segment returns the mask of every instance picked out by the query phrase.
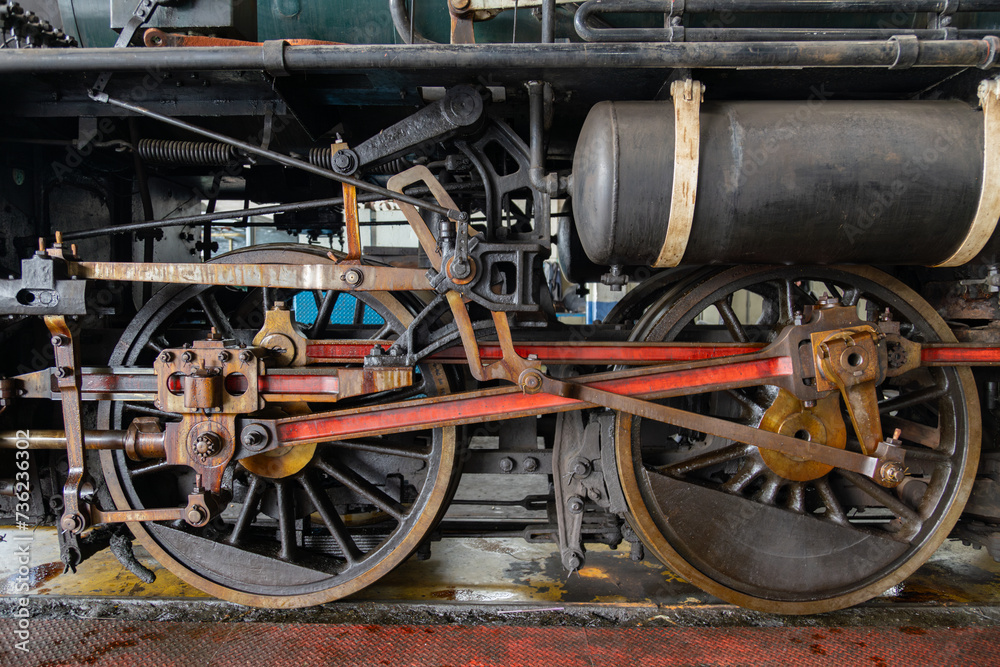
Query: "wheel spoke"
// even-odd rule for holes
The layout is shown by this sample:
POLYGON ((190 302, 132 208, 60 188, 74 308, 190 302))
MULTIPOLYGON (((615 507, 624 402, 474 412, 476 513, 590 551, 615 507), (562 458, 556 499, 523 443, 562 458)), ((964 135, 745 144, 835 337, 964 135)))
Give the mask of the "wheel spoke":
POLYGON ((430 448, 426 447, 398 445, 368 440, 357 440, 355 441, 334 441, 323 443, 323 446, 337 448, 377 453, 383 455, 426 460, 431 456, 430 448))
POLYGON ((823 281, 822 283, 828 294, 836 299, 841 302, 843 301, 843 293, 839 290, 837 286, 827 281, 823 281))
POLYGON ((727 329, 735 342, 743 343, 750 341, 743 326, 740 322, 731 304, 731 297, 727 297, 718 301, 714 304, 722 319, 727 329))
POLYGON ((725 447, 721 449, 696 456, 690 459, 674 464, 653 468, 656 472, 676 477, 680 477, 695 470, 724 463, 748 455, 754 448, 748 445, 740 443, 725 447))
POLYGON ((942 386, 938 385, 917 390, 888 399, 879 402, 879 413, 883 414, 908 408, 940 399, 948 392, 948 385, 942 386))
POLYGON ((721 490, 734 494, 739 494, 749 484, 762 474, 764 468, 763 464, 753 461, 746 461, 740 468, 731 478, 721 485, 721 490))
POLYGON ((319 459, 316 463, 318 468, 352 491, 365 498, 398 521, 403 519, 406 512, 405 508, 376 487, 376 486, 353 471, 342 467, 339 463, 334 464, 325 459, 319 459))
POLYGON ((250 484, 247 490, 243 505, 231 532, 226 542, 230 544, 236 544, 239 540, 245 530, 253 521, 257 514, 263 484, 257 475, 250 475, 250 484))
POLYGON ((353 321, 354 326, 359 326, 363 325, 365 305, 365 303, 359 299, 356 298, 355 301, 353 321))
POLYGON ((805 513, 805 485, 800 482, 788 485, 788 498, 786 504, 787 508, 799 514, 805 513))
POLYGON ((791 279, 784 279, 781 283, 781 288, 778 293, 779 295, 779 311, 781 320, 785 322, 792 322, 794 318, 794 285, 791 279))
POLYGON ((309 332, 309 338, 314 339, 319 339, 326 330, 329 324, 329 320, 341 293, 338 291, 330 290, 327 291, 318 307, 318 312, 316 320, 309 332))
POLYGON ((364 556, 352 538, 330 499, 321 489, 317 489, 310 475, 303 475, 299 481, 330 534, 336 542, 349 566, 357 564, 364 556))
POLYGON ((920 516, 906 504, 869 478, 851 471, 838 470, 838 473, 871 498, 895 514, 902 522, 906 526, 911 529, 914 534, 922 523, 920 516))
POLYGON ((295 524, 293 491, 287 481, 279 480, 276 484, 276 490, 278 522, 278 529, 280 545, 279 557, 285 560, 293 560, 297 550, 295 539, 295 524))
POLYGON ((846 515, 827 478, 821 478, 815 482, 815 487, 826 510, 824 518, 840 525, 847 525, 848 521, 846 515))
POLYGON ((150 338, 145 344, 146 349, 153 351, 157 355, 165 349, 171 346, 164 336, 159 335, 150 338))
POLYGON ((195 297, 199 304, 210 324, 224 339, 235 339, 236 335, 235 332, 214 295, 209 292, 202 292, 195 297))
POLYGON ((173 413, 166 412, 144 405, 133 403, 124 403, 122 407, 126 410, 163 418, 172 419, 176 419, 177 415, 173 413))
POLYGON ((781 485, 779 478, 775 475, 770 473, 765 476, 764 484, 756 496, 755 501, 768 505, 774 505, 776 496, 781 485))
POLYGON ((159 461, 139 466, 130 470, 130 474, 134 476, 140 476, 158 472, 168 469, 178 467, 178 464, 170 463, 163 461, 159 461))

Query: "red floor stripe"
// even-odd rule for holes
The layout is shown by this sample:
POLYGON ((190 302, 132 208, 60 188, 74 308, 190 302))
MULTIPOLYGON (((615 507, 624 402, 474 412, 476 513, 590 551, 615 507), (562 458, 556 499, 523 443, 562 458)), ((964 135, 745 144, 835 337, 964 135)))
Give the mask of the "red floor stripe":
POLYGON ((997 665, 1000 631, 995 628, 803 628, 619 628, 466 626, 381 626, 250 623, 210 623, 32 620, 27 654, 14 648, 16 622, 5 618, 0 621, 0 664, 52 667, 66 665, 253 665, 309 667, 313 665, 479 667, 493 664, 508 667, 561 667, 687 665, 812 665, 849 664, 885 667, 892 665, 997 665))

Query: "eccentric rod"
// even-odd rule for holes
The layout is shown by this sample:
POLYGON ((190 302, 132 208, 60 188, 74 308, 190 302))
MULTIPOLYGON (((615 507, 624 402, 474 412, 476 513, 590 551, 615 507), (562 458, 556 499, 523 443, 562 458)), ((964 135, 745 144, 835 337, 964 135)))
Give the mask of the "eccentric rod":
POLYGON ((223 135, 118 99, 112 98, 106 93, 90 90, 90 97, 98 102, 105 103, 179 128, 240 149, 244 152, 266 158, 288 167, 295 168, 326 178, 351 185, 362 190, 379 194, 385 198, 410 204, 416 207, 436 213, 457 221, 467 221, 468 217, 467 213, 428 203, 417 198, 391 191, 387 189, 350 176, 346 176, 289 156, 223 135))

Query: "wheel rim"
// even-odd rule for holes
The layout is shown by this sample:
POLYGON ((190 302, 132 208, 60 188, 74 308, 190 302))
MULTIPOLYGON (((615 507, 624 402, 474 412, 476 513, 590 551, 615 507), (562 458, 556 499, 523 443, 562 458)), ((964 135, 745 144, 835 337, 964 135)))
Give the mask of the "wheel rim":
MULTIPOLYGON (((617 460, 633 529, 663 562, 703 590, 735 604, 764 611, 794 614, 818 613, 853 605, 882 593, 907 577, 935 551, 956 522, 972 487, 981 436, 977 393, 970 369, 942 368, 917 370, 882 386, 882 399, 901 407, 886 414, 925 423, 936 418, 942 444, 933 450, 904 438, 910 471, 929 485, 916 508, 858 476, 837 470, 808 481, 786 481, 765 465, 753 448, 740 450, 738 443, 686 436, 620 413, 617 422, 617 460), (934 392, 915 393, 929 381, 946 390, 936 398, 913 402, 934 392)), ((632 340, 767 340, 780 325, 790 322, 797 307, 816 299, 808 290, 818 285, 852 303, 891 308, 908 338, 925 341, 955 341, 946 324, 920 296, 889 275, 867 268, 740 267, 726 270, 672 294, 651 307, 635 329, 632 340), (732 294, 760 293, 762 314, 758 323, 741 322, 732 310, 732 294), (718 327, 691 325, 695 317, 713 307, 722 322, 718 327), (807 289, 796 289, 802 279, 807 289)), ((759 388, 733 398, 712 394, 686 399, 689 406, 757 426, 778 392, 759 388)))
MULTIPOLYGON (((454 485, 456 454, 455 428, 446 428, 403 437, 403 442, 385 439, 320 444, 307 464, 297 461, 270 475, 232 463, 226 481, 234 490, 234 507, 201 530, 177 523, 129 523, 132 533, 157 561, 188 583, 218 597, 246 605, 269 607, 299 607, 331 601, 360 590, 397 566, 415 550, 440 518, 454 485)), ((166 339, 163 332, 178 323, 186 309, 195 303, 207 325, 226 327, 228 310, 252 326, 247 330, 232 328, 226 332, 241 340, 252 336, 258 323, 245 303, 259 299, 250 291, 236 310, 220 305, 221 289, 198 286, 170 286, 153 296, 125 332, 111 359, 111 365, 136 365, 165 342, 176 347, 179 341, 166 339)), ((149 490, 171 480, 177 489, 186 485, 187 468, 167 468, 160 462, 132 463, 120 452, 101 452, 101 461, 111 494, 118 510, 154 505, 163 498, 149 490)), ((375 313, 382 323, 367 328, 370 339, 395 338, 413 318, 400 294, 358 293, 355 324, 375 313)), ((300 246, 266 246, 240 250, 212 260, 223 262, 327 263, 326 254, 300 246)), ((419 368, 420 385, 401 392, 400 398, 421 393, 431 395, 449 391, 449 383, 441 366, 426 365, 419 368)), ((99 408, 99 427, 119 428, 132 417, 132 405, 103 403, 99 408)), ((287 414, 305 409, 302 405, 284 406, 287 414)), ((323 333, 323 327, 311 331, 313 337, 323 333)))

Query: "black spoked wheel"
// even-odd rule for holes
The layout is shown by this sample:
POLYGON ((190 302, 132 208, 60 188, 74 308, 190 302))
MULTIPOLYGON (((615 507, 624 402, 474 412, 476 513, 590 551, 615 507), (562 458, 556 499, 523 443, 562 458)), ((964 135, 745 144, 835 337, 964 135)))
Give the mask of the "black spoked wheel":
MULTIPOLYGON (((787 614, 818 613, 857 604, 893 587, 926 561, 954 526, 968 497, 978 461, 981 432, 978 399, 970 369, 922 368, 888 380, 879 389, 883 430, 888 435, 901 427, 909 478, 894 492, 854 473, 785 457, 740 443, 675 428, 622 414, 617 420, 618 466, 630 511, 629 522, 648 547, 671 568, 711 594, 744 607, 787 614)), ((870 268, 739 267, 725 270, 670 294, 650 308, 635 328, 632 340, 661 341, 767 342, 800 311, 826 293, 858 308, 860 316, 871 321, 888 311, 906 337, 921 342, 954 341, 946 324, 920 296, 890 276, 870 268)), ((861 450, 837 394, 808 406, 776 387, 762 386, 743 390, 711 393, 674 400, 677 406, 855 451, 861 450)))
MULTIPOLYGON (((284 448, 229 466, 223 483, 234 499, 227 510, 200 529, 178 522, 150 522, 129 524, 138 541, 165 567, 187 582, 215 596, 242 604, 266 607, 299 607, 335 600, 367 586, 405 560, 427 536, 443 512, 455 482, 456 441, 454 428, 284 448)), ((203 336, 211 326, 228 338, 249 344, 263 320, 264 306, 276 300, 295 301, 297 314, 309 311, 308 320, 297 324, 313 338, 392 340, 412 321, 411 295, 368 292, 350 296, 281 290, 277 293, 206 286, 169 286, 153 296, 124 333, 110 360, 113 366, 150 367, 157 352, 203 336), (327 324, 339 306, 338 326, 327 324)), ((102 465, 114 502, 119 509, 181 506, 194 484, 192 470, 158 461, 133 462, 119 452, 102 452, 102 465)), ((258 246, 215 258, 217 262, 306 264, 330 262, 324 254, 302 246, 258 246)), ((451 389, 441 366, 419 366, 415 386, 350 403, 438 395, 451 389)), ((124 428, 136 416, 152 414, 171 420, 148 404, 109 402, 99 406, 99 425, 104 428, 124 428)), ((325 407, 294 403, 268 407, 273 416, 302 414, 325 407)))

